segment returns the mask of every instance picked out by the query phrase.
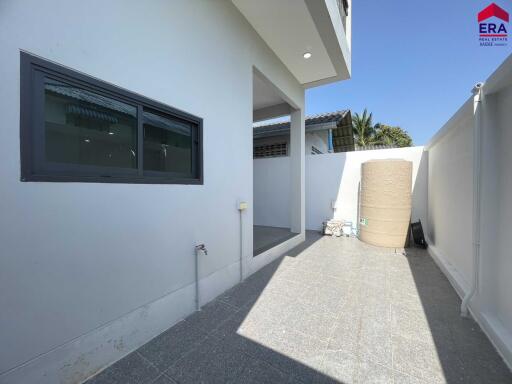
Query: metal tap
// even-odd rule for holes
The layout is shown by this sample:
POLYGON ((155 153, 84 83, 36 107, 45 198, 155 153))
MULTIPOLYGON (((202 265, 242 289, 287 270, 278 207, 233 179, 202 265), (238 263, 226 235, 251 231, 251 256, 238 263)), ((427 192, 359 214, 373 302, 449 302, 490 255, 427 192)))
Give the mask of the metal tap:
POLYGON ((196 245, 195 248, 196 252, 199 251, 203 252, 206 256, 208 253, 208 252, 206 248, 205 244, 198 244, 200 245, 196 245))

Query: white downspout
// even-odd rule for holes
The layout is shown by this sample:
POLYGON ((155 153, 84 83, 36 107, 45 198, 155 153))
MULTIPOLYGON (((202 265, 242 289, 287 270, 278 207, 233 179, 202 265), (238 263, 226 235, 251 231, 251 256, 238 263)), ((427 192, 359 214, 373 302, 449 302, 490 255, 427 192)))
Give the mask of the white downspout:
POLYGON ((483 83, 477 83, 473 89, 474 99, 474 124, 473 147, 473 229, 473 275, 472 286, 463 299, 460 310, 463 317, 468 317, 468 306, 471 299, 477 291, 479 281, 480 259, 480 207, 481 203, 480 199, 481 161, 481 131, 482 129, 481 104, 483 89, 483 83))

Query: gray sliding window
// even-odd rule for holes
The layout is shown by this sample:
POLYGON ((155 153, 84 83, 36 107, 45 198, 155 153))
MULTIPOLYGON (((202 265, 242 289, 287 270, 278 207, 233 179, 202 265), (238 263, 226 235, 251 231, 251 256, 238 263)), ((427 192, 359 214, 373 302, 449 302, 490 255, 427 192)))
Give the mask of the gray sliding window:
POLYGON ((189 122, 172 119, 158 113, 152 111, 144 110, 143 115, 144 143, 143 147, 144 157, 144 170, 148 171, 163 172, 169 172, 187 177, 193 173, 193 154, 196 140, 194 127, 189 122))
POLYGON ((46 160, 50 162, 106 167, 137 168, 137 107, 52 79, 45 79, 45 102, 44 106, 45 116, 45 150, 46 160))
POLYGON ((202 184, 202 119, 149 99, 22 52, 21 57, 21 149, 22 181, 55 181, 202 184))

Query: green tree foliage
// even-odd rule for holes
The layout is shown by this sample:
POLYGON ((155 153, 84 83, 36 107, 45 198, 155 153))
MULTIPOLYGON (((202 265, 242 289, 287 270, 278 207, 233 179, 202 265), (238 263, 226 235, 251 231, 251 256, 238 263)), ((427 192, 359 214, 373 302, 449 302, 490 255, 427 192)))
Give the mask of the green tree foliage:
POLYGON ((376 124, 375 129, 375 140, 380 143, 386 145, 393 145, 399 147, 409 147, 413 145, 412 139, 408 133, 400 127, 396 126, 390 126, 382 124, 376 124))
POLYGON ((357 113, 353 116, 352 121, 353 132, 355 141, 358 146, 363 146, 375 144, 375 139, 374 141, 375 133, 375 129, 372 123, 372 113, 368 114, 366 108, 361 116, 357 113))
POLYGON ((355 143, 359 146, 378 145, 386 145, 400 147, 408 147, 413 145, 412 139, 406 131, 397 126, 391 126, 380 123, 373 125, 372 120, 372 113, 369 113, 365 108, 362 114, 355 113, 352 120, 352 124, 355 143))

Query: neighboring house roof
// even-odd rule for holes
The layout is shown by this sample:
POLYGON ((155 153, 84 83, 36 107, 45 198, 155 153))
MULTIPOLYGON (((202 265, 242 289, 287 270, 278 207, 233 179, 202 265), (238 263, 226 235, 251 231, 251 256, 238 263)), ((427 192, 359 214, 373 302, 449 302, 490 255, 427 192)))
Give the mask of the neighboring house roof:
MULTIPOLYGON (((334 152, 342 152, 354 150, 354 142, 352 130, 352 120, 350 110, 340 110, 334 112, 319 114, 306 117, 305 122, 305 132, 309 133, 317 131, 332 130, 333 136, 333 144, 334 152)), ((253 130, 254 138, 278 136, 289 134, 290 128, 290 122, 280 122, 271 124, 254 127, 253 130)))
POLYGON ((498 18, 504 21, 509 22, 509 16, 508 12, 507 12, 496 4, 492 3, 487 7, 480 12, 478 14, 478 22, 481 22, 493 16, 498 18))
MULTIPOLYGON (((72 99, 90 104, 92 108, 79 104, 67 104, 67 113, 85 116, 91 118, 102 120, 115 124, 118 122, 118 118, 109 112, 109 110, 135 117, 137 116, 137 111, 136 107, 109 97, 105 97, 97 93, 59 82, 45 84, 45 89, 56 94, 72 99), (93 109, 98 107, 98 110, 93 109)), ((176 120, 170 120, 153 112, 144 112, 144 122, 160 128, 178 133, 186 136, 190 136, 190 127, 188 123, 181 123, 176 120)))

